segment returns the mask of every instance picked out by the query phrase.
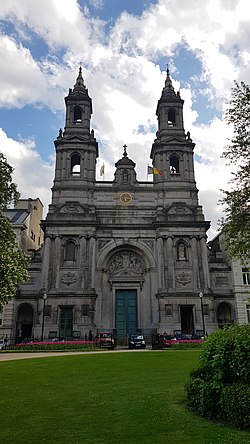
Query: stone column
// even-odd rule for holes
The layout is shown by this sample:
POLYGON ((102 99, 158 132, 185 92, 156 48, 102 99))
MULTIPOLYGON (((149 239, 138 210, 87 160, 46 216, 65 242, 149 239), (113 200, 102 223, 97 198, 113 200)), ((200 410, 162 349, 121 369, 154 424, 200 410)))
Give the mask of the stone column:
POLYGON ((173 239, 170 235, 168 238, 167 236, 167 243, 166 241, 167 247, 166 246, 167 252, 167 261, 168 267, 167 265, 168 270, 167 279, 167 288, 175 288, 175 273, 174 264, 173 239))
POLYGON ((201 246, 201 252, 202 266, 204 278, 204 289, 207 289, 211 287, 210 282, 209 270, 208 261, 208 254, 206 241, 206 237, 207 236, 203 235, 200 240, 201 246))
POLYGON ((163 241, 162 237, 158 237, 157 240, 157 253, 158 271, 158 282, 159 288, 163 288, 164 286, 164 276, 163 257, 163 241))
POLYGON ((45 238, 44 245, 44 255, 43 259, 42 278, 42 285, 43 289, 48 289, 48 275, 50 264, 51 244, 51 238, 50 236, 46 236, 45 238))
POLYGON ((61 256, 61 238, 60 236, 56 236, 55 241, 55 259, 54 264, 55 268, 54 275, 55 288, 58 290, 60 287, 60 274, 61 256))
POLYGON ((193 281, 194 289, 196 288, 200 288, 201 286, 201 284, 199 272, 198 255, 197 246, 197 239, 196 237, 192 237, 191 240, 191 256, 192 260, 193 276, 193 281))
POLYGON ((62 153, 62 179, 66 179, 67 171, 67 153, 68 152, 64 151, 62 153))
POLYGON ((91 288, 95 288, 95 273, 96 255, 96 239, 93 235, 90 239, 90 254, 89 261, 91 273, 90 278, 91 276, 91 281, 90 279, 91 284, 90 286, 91 288))
POLYGON ((86 260, 87 251, 86 250, 86 239, 83 235, 81 238, 80 236, 80 242, 79 261, 79 277, 81 280, 81 288, 84 289, 86 280, 85 278, 86 260))

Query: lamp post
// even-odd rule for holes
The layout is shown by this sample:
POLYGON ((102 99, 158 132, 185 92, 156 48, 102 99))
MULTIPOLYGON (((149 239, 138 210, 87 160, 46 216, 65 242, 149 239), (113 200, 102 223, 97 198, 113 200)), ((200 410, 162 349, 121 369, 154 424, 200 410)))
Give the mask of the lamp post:
POLYGON ((203 332, 204 337, 205 335, 205 324, 204 317, 203 302, 203 293, 201 292, 200 291, 199 295, 201 302, 201 310, 202 316, 203 332))
POLYGON ((45 312, 45 303, 47 298, 47 294, 45 292, 43 295, 43 310, 42 325, 42 329, 41 340, 43 343, 44 335, 44 328, 45 312))

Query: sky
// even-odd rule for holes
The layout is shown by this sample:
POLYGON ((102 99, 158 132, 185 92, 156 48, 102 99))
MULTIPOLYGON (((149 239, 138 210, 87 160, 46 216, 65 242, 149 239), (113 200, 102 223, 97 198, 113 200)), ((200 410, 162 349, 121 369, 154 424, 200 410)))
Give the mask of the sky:
POLYGON ((184 102, 184 125, 195 143, 195 177, 199 191, 199 200, 207 220, 211 220, 211 227, 208 233, 210 240, 218 233, 218 221, 223 215, 221 206, 217 203, 223 195, 221 191, 229 188, 231 169, 221 155, 232 135, 232 130, 225 121, 224 115, 234 81, 249 83, 250 73, 250 10, 247 0, 22 0, 0 0, 0 149, 7 157, 8 162, 15 168, 13 177, 23 198, 40 198, 44 204, 44 218, 51 199, 51 187, 53 183, 55 154, 54 143, 59 131, 65 124, 65 109, 64 98, 75 83, 80 65, 93 105, 91 124, 99 145, 96 180, 100 180, 100 166, 105 162, 105 180, 113 180, 116 161, 122 157, 123 146, 126 142, 129 157, 136 162, 137 180, 153 180, 147 177, 147 166, 150 162, 150 152, 157 128, 156 107, 164 85, 168 65, 175 90, 179 91, 184 102))

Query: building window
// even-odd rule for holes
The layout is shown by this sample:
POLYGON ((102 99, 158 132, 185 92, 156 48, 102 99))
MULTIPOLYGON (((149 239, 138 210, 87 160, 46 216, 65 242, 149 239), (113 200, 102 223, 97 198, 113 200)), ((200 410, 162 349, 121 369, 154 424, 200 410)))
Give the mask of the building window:
POLYGON ((169 161, 170 159, 170 174, 179 174, 180 170, 179 169, 179 160, 178 156, 174 155, 171 155, 169 161))
POLYGON ((242 268, 242 272, 243 282, 244 285, 250 285, 250 269, 248 268, 242 268))
POLYGON ((82 109, 78 106, 74 108, 74 123, 76 124, 80 124, 82 121, 82 109))
POLYGON ((209 314, 209 304, 203 304, 203 311, 204 315, 208 316, 209 314))
POLYGON ((68 241, 65 246, 65 261, 75 261, 76 259, 76 249, 75 242, 73 241, 68 241))
POLYGON ((168 112, 168 126, 175 126, 176 124, 176 114, 175 110, 171 108, 168 112))
POLYGON ((73 176, 77 175, 77 177, 80 173, 80 155, 77 153, 76 153, 71 156, 71 173, 73 176))
POLYGON ((250 305, 246 305, 247 313, 247 321, 250 325, 250 305))

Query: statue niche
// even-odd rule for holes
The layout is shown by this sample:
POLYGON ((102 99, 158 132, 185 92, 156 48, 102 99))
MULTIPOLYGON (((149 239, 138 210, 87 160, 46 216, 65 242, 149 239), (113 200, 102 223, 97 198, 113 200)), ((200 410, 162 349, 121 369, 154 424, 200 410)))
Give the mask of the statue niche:
POLYGON ((121 251, 123 252, 116 253, 111 259, 109 263, 108 270, 108 275, 113 277, 118 276, 122 276, 139 277, 145 274, 145 269, 142 263, 141 258, 137 254, 127 251, 121 251))

